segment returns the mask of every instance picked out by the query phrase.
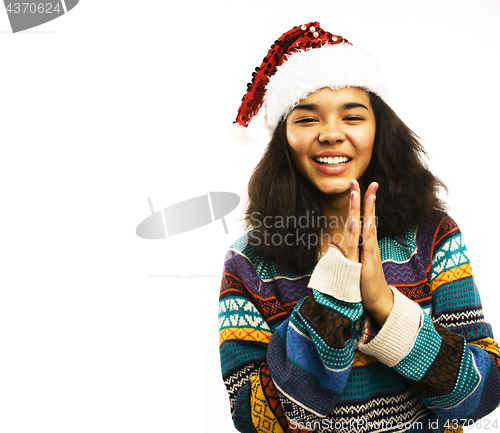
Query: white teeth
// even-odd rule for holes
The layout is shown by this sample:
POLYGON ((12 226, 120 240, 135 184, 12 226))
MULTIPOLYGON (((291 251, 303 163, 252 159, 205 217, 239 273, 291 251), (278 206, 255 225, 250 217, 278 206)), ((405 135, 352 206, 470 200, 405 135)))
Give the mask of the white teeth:
POLYGON ((315 158, 318 162, 326 164, 330 164, 335 165, 348 162, 349 158, 341 156, 339 157, 319 157, 315 158))

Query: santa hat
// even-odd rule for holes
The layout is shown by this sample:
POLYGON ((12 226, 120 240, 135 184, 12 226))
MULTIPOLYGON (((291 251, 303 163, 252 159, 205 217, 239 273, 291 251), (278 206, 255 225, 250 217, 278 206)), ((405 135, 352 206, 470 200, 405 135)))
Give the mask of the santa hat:
POLYGON ((272 132, 300 101, 317 90, 327 87, 334 89, 349 87, 359 87, 377 94, 383 99, 387 99, 387 88, 376 59, 365 50, 354 46, 344 38, 324 31, 317 21, 293 28, 281 36, 271 47, 260 67, 254 69, 252 82, 247 85, 247 91, 242 100, 235 123, 246 128, 251 120, 258 112, 263 105, 265 109, 265 124, 272 132))

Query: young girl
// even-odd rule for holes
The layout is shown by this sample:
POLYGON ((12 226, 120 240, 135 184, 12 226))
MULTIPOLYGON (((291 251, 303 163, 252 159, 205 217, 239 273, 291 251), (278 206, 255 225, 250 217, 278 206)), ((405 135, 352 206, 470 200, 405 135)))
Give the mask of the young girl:
POLYGON ((263 104, 266 124, 274 134, 249 183, 249 202, 245 217, 250 231, 233 244, 226 258, 219 305, 220 351, 223 378, 227 388, 234 425, 241 432, 337 431, 342 432, 405 431, 436 432, 460 430, 496 409, 500 401, 500 350, 484 317, 461 232, 436 194, 443 185, 421 162, 423 150, 416 138, 384 101, 386 88, 375 59, 346 40, 321 29, 317 21, 291 29, 274 43, 250 82, 237 117, 238 126, 245 128, 263 104))

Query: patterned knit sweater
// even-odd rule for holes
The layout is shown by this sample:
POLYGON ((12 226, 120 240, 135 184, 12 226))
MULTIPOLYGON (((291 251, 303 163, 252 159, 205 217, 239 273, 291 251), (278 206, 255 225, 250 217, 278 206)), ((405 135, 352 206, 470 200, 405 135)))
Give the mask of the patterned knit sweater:
POLYGON ((311 275, 280 274, 272 263, 266 263, 257 253, 248 234, 235 241, 226 257, 219 307, 220 351, 222 374, 229 396, 232 419, 240 432, 346 432, 403 431, 436 432, 462 429, 456 424, 469 425, 494 410, 500 402, 500 348, 494 340, 491 327, 484 319, 468 256, 459 228, 448 215, 436 226, 430 224, 409 230, 403 237, 381 239, 379 243, 385 277, 394 294, 394 307, 380 330, 363 309, 360 296, 345 289, 359 276, 359 265, 345 259, 337 249, 331 247, 319 261, 311 275))

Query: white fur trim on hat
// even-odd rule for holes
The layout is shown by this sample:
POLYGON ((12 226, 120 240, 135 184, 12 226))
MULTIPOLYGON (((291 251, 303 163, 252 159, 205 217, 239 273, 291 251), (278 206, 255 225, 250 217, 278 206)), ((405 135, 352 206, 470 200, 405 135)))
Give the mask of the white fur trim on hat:
POLYGON ((383 99, 387 99, 388 90, 377 61, 374 57, 365 50, 359 47, 343 44, 336 45, 325 45, 321 47, 292 53, 270 78, 264 97, 265 119, 267 127, 272 131, 276 128, 280 121, 290 113, 293 107, 310 94, 322 88, 328 87, 334 89, 349 87, 359 87, 377 94, 383 99))

